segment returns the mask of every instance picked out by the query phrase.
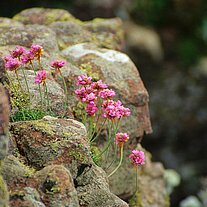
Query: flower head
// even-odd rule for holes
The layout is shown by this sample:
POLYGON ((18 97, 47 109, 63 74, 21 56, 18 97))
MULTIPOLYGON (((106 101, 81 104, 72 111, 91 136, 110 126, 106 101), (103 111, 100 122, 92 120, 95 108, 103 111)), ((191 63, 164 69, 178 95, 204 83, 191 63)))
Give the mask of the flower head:
POLYGON ((124 116, 129 116, 130 114, 130 110, 127 108, 126 108, 123 106, 121 101, 105 100, 102 105, 103 114, 101 115, 104 117, 112 120, 113 119, 117 118, 119 119, 124 116))
POLYGON ((10 56, 6 56, 4 59, 5 61, 5 68, 11 71, 14 71, 15 70, 23 64, 17 59, 10 56))
POLYGON ((92 80, 92 77, 85 75, 80 75, 79 77, 78 75, 77 81, 77 85, 87 85, 91 84, 92 80))
POLYGON ((120 146, 121 146, 126 142, 129 140, 129 135, 126 133, 117 133, 116 136, 116 144, 120 146))
POLYGON ((130 160, 131 158, 132 164, 133 164, 137 167, 141 165, 145 164, 145 155, 143 151, 139 150, 135 150, 137 149, 133 150, 132 151, 132 152, 129 156, 130 160))
POLYGON ((55 60, 50 63, 51 67, 56 68, 54 69, 59 69, 63 67, 64 66, 66 62, 63 60, 55 60))
POLYGON ((31 52, 34 56, 35 57, 38 59, 40 59, 41 56, 44 50, 43 51, 43 47, 37 44, 33 44, 30 49, 29 52, 30 50, 30 54, 31 52))
POLYGON ((25 49, 21 46, 16 46, 16 47, 11 53, 11 57, 16 58, 20 58, 20 57, 25 51, 25 49))
POLYGON ((37 72, 37 74, 35 78, 35 83, 37 84, 41 84, 42 82, 44 86, 45 83, 47 74, 45 70, 40 70, 42 71, 37 72))
POLYGON ((93 89, 102 90, 108 88, 108 87, 104 82, 103 84, 102 80, 98 80, 97 82, 93 82, 91 85, 91 86, 93 89))
POLYGON ((31 62, 35 57, 35 55, 30 51, 26 51, 28 52, 23 53, 21 57, 21 60, 23 64, 31 63, 31 62))
POLYGON ((99 96, 104 99, 110 98, 116 95, 115 93, 116 92, 111 89, 104 89, 100 91, 98 95, 99 96))
POLYGON ((96 113, 98 109, 96 105, 92 100, 91 103, 90 101, 86 107, 86 113, 91 116, 95 114, 96 113))

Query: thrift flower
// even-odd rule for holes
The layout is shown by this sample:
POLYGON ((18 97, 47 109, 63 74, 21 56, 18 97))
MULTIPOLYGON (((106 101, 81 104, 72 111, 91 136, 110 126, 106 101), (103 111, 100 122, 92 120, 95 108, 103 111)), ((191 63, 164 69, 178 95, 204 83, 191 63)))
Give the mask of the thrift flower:
POLYGON ((92 77, 85 75, 80 75, 79 77, 78 75, 77 84, 78 85, 87 85, 91 84, 92 80, 92 77))
POLYGON ((93 93, 89 93, 91 94, 87 94, 84 98, 82 98, 83 103, 84 102, 90 103, 91 101, 95 101, 96 97, 97 96, 93 93))
POLYGON ((16 46, 16 48, 12 51, 11 56, 11 57, 16 58, 20 58, 21 55, 25 53, 25 49, 24 48, 20 46, 16 46))
POLYGON ((44 86, 46 79, 46 75, 47 75, 45 70, 40 70, 42 71, 37 72, 37 74, 35 78, 35 83, 37 84, 41 84, 42 82, 44 86))
POLYGON ((86 113, 91 116, 95 114, 96 113, 98 109, 95 103, 93 101, 89 103, 86 107, 86 113))
POLYGON ((108 88, 108 87, 104 82, 103 84, 102 80, 98 80, 97 82, 93 82, 91 85, 92 88, 95 89, 100 90, 108 88))
POLYGON ((120 147, 126 142, 129 140, 129 135, 126 133, 117 133, 116 136, 116 144, 120 146, 120 147))
POLYGON ((101 90, 98 95, 99 96, 104 99, 110 98, 116 95, 115 93, 116 92, 111 89, 103 89, 105 90, 101 90))
POLYGON ((5 62, 5 68, 11 71, 13 71, 17 69, 17 68, 21 66, 22 63, 17 59, 15 58, 10 57, 12 56, 7 56, 4 58, 5 62))
POLYGON ((37 57, 37 59, 41 59, 40 58, 44 50, 43 51, 43 47, 37 44, 33 44, 31 47, 29 52, 35 56, 33 57, 37 57))
POLYGON ((111 120, 117 118, 119 119, 124 116, 129 116, 130 114, 130 110, 127 108, 126 108, 123 106, 121 101, 119 101, 107 100, 103 102, 102 107, 103 114, 101 115, 105 118, 107 118, 111 120))
POLYGON ((63 60, 55 60, 50 63, 51 67, 56 68, 54 69, 59 69, 63 67, 64 66, 66 62, 63 60))
POLYGON ((21 60, 23 64, 31 63, 31 62, 35 57, 35 55, 30 51, 26 51, 28 52, 23 53, 21 57, 21 60))
POLYGON ((137 149, 133 150, 132 151, 132 152, 129 156, 130 160, 131 158, 132 164, 133 164, 137 167, 141 165, 145 164, 145 155, 143 151, 139 150, 135 150, 137 149))

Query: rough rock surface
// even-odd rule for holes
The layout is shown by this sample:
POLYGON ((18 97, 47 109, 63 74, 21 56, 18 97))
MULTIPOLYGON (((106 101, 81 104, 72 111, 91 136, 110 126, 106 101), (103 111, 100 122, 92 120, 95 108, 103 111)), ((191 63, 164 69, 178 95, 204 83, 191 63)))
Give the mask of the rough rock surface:
MULTIPOLYGON (((123 167, 110 182, 112 191, 110 191, 107 176, 104 170, 93 163, 84 125, 72 119, 59 119, 47 117, 42 120, 12 123, 11 128, 10 151, 4 162, 6 163, 1 169, 3 176, 7 183, 10 194, 10 206, 32 206, 39 207, 50 206, 105 207, 125 207, 129 205, 116 196, 113 192, 125 199, 129 199, 133 192, 133 184, 126 189, 129 183, 133 183, 132 178, 132 170, 126 178, 123 167)), ((11 21, 11 26, 0 25, 0 56, 6 56, 17 44, 28 48, 34 43, 42 45, 44 49, 42 60, 46 62, 44 66, 47 71, 50 60, 63 59, 69 61, 61 71, 66 81, 70 97, 68 101, 69 105, 68 117, 73 117, 77 101, 73 93, 76 88, 75 80, 77 76, 85 72, 79 69, 84 65, 90 67, 92 72, 108 84, 117 94, 117 98, 123 101, 124 105, 131 109, 132 115, 122 122, 121 128, 129 133, 131 141, 128 149, 134 148, 137 142, 141 140, 144 134, 152 132, 148 109, 148 94, 137 69, 128 56, 115 50, 120 50, 124 47, 122 24, 121 19, 97 19, 87 22, 82 22, 73 17, 69 12, 63 10, 55 9, 32 8, 23 11, 11 19, 2 20, 2 22, 11 21)), ((162 168, 153 163, 143 171, 143 183, 140 187, 140 192, 143 196, 143 206, 151 207, 150 202, 156 206, 167 207, 162 177, 162 168), (158 182, 160 189, 160 194, 154 194, 158 182), (156 171, 156 176, 152 175, 153 167, 156 171), (145 196, 145 194, 151 194, 152 198, 145 196), (149 188, 150 183, 154 184, 149 188)), ((49 82, 49 95, 52 101, 52 107, 60 116, 63 108, 62 102, 64 89, 62 80, 51 76, 49 82)), ((38 92, 34 84, 34 74, 31 69, 26 71, 30 89, 33 96, 38 92)), ((37 96, 33 102, 34 106, 40 101, 37 96)), ((0 69, 4 72, 4 66, 1 60, 0 69)), ((23 81, 23 76, 20 70, 19 75, 23 81)), ((128 162, 125 169, 130 167, 128 162)), ((0 79, 4 79, 1 73, 0 79)), ((12 79, 13 74, 9 73, 12 79)), ((25 84, 22 85, 26 89, 25 84)))
POLYGON ((100 168, 94 164, 91 158, 89 144, 87 140, 86 130, 83 124, 71 119, 58 119, 51 117, 46 117, 42 120, 23 122, 18 122, 11 125, 11 135, 10 153, 13 154, 8 156, 5 160, 5 167, 2 168, 2 173, 7 183, 12 196, 10 200, 10 205, 15 207, 29 202, 40 202, 37 195, 36 201, 29 199, 25 188, 32 188, 40 194, 42 205, 49 206, 69 206, 73 207, 84 206, 105 206, 105 204, 112 207, 128 207, 126 203, 110 192, 107 178, 105 172, 100 168), (74 183, 76 188, 74 188, 74 183))

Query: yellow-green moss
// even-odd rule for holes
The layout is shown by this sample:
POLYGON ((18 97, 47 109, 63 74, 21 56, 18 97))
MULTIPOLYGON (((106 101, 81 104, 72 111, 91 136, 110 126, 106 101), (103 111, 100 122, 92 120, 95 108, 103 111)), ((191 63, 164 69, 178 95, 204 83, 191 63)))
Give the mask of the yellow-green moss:
POLYGON ((70 152, 69 150, 68 155, 72 157, 76 160, 82 162, 80 163, 84 163, 88 162, 88 158, 83 153, 77 149, 70 149, 70 152))
POLYGON ((0 174, 0 206, 3 207, 8 207, 8 196, 9 198, 8 194, 7 187, 2 177, 1 176, 0 174))
POLYGON ((53 129, 49 123, 44 122, 40 120, 41 121, 37 120, 39 121, 32 121, 30 122, 34 129, 38 131, 40 131, 47 134, 48 135, 53 136, 55 134, 53 129))

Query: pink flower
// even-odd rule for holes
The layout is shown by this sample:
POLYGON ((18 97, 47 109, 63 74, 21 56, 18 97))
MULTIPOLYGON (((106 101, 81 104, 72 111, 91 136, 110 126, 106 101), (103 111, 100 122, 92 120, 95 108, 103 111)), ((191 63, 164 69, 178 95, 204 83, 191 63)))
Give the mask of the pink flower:
POLYGON ((35 83, 37 84, 41 84, 42 82, 44 86, 45 83, 47 74, 45 70, 40 70, 42 71, 37 72, 37 74, 35 78, 35 83))
POLYGON ((31 52, 29 53, 31 53, 35 56, 33 57, 37 57, 39 60, 41 55, 42 55, 43 51, 43 47, 37 44, 32 44, 32 45, 29 51, 31 52))
POLYGON ((126 108, 123 106, 121 101, 120 101, 107 100, 103 102, 102 107, 103 112, 102 116, 109 119, 113 119, 117 118, 119 119, 124 116, 129 116, 130 114, 130 110, 127 108, 126 108))
POLYGON ((75 93, 77 97, 79 97, 82 101, 82 98, 85 98, 87 93, 86 94, 86 90, 85 87, 83 87, 79 89, 76 89, 75 93))
POLYGON ((20 46, 16 46, 16 48, 12 51, 11 56, 11 57, 15 58, 19 58, 25 51, 25 49, 24 48, 20 46))
POLYGON ((21 60, 23 64, 31 63, 31 62, 35 57, 35 55, 30 51, 26 51, 28 52, 23 53, 21 57, 21 60))
POLYGON ((143 151, 139 150, 138 150, 134 149, 136 150, 132 150, 132 152, 129 156, 129 157, 134 165, 137 167, 140 165, 146 164, 145 163, 145 155, 143 151))
POLYGON ((15 70, 23 64, 18 60, 18 59, 10 57, 12 56, 7 56, 4 58, 5 62, 5 68, 11 71, 14 71, 15 70))
POLYGON ((63 60, 55 60, 50 63, 51 67, 56 68, 54 69, 59 69, 63 67, 64 66, 66 62, 63 60))
POLYGON ((90 103, 91 101, 95 101, 96 97, 96 96, 93 92, 89 94, 88 94, 83 98, 82 99, 83 103, 84 102, 90 103))
POLYGON ((92 101, 91 103, 90 101, 86 107, 86 113, 91 116, 95 114, 96 113, 98 109, 95 103, 92 101))
POLYGON ((128 141, 129 137, 130 136, 126 133, 117 133, 116 136, 116 144, 120 146, 121 146, 126 142, 128 141))
POLYGON ((92 80, 92 77, 85 75, 80 75, 79 77, 78 75, 77 81, 77 85, 87 85, 91 84, 92 80))
POLYGON ((104 99, 110 98, 116 95, 115 93, 116 92, 111 89, 103 89, 105 90, 101 90, 98 95, 99 96, 104 99))
POLYGON ((102 80, 98 80, 100 81, 94 82, 92 83, 91 86, 94 90, 95 89, 99 90, 106 89, 108 87, 104 82, 103 84, 102 80))

